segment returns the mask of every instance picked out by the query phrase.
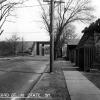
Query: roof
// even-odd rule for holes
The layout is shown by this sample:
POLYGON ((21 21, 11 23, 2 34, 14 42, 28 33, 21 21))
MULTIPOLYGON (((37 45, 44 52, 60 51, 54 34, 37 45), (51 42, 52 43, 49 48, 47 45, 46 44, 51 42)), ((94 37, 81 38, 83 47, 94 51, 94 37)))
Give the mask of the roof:
POLYGON ((72 39, 68 41, 68 45, 77 45, 79 43, 80 39, 72 39))
POLYGON ((78 44, 77 48, 86 47, 90 47, 94 45, 94 37, 92 36, 88 36, 88 34, 84 34, 80 40, 78 44))

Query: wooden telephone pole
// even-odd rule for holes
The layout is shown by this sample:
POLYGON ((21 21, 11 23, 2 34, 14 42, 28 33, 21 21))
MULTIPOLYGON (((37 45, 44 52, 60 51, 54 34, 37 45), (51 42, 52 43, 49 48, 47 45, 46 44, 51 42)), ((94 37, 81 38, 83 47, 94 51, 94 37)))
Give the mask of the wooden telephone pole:
POLYGON ((54 16, 54 0, 51 0, 50 5, 50 72, 54 71, 53 70, 54 58, 54 36, 53 32, 54 22, 53 24, 54 16))
POLYGON ((54 18, 54 0, 44 0, 44 2, 49 2, 50 4, 50 9, 49 7, 50 11, 50 72, 54 71, 53 70, 54 56, 54 37, 53 32, 54 22, 53 24, 54 18))
MULTIPOLYGON (((49 2, 50 4, 50 72, 54 71, 53 70, 54 58, 54 33, 53 35, 54 30, 53 32, 54 26, 54 3, 61 3, 59 4, 63 3, 65 3, 60 1, 62 0, 58 1, 50 0, 51 1, 47 0, 48 1, 44 0, 44 2, 49 2)), ((60 4, 60 9, 61 9, 61 5, 60 4)))

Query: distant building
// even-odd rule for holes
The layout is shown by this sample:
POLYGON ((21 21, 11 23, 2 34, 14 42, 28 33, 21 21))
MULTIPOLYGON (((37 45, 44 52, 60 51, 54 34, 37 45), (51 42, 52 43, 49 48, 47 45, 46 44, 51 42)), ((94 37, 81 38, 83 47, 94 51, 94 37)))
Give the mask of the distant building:
POLYGON ((67 59, 68 60, 69 60, 73 62, 75 61, 76 54, 75 50, 78 44, 80 39, 72 39, 68 42, 67 47, 67 53, 66 51, 67 55, 66 53, 67 59))
POLYGON ((11 42, 7 41, 1 41, 0 44, 0 56, 4 56, 19 55, 34 55, 32 56, 38 55, 42 55, 49 54, 49 42, 47 41, 48 42, 44 41, 16 41, 16 43, 11 42))
MULTIPOLYGON (((74 50, 74 48, 73 46, 71 47, 69 46, 70 49, 72 49, 72 47, 75 53, 76 51, 75 55, 76 55, 74 59, 77 59, 74 61, 76 65, 80 67, 81 70, 86 71, 90 71, 90 69, 94 69, 95 68, 100 69, 100 19, 99 19, 93 23, 90 24, 90 26, 85 28, 82 32, 84 33, 77 46, 74 50)), ((73 55, 70 56, 73 57, 73 55)), ((71 51, 73 50, 68 50, 71 51)), ((69 55, 69 52, 68 53, 69 55)))

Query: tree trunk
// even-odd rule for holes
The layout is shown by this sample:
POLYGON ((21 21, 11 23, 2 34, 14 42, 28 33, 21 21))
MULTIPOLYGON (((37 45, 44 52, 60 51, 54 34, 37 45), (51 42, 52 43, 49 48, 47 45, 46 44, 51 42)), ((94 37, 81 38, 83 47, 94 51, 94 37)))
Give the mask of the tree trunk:
POLYGON ((54 60, 56 60, 57 56, 57 51, 55 47, 54 48, 54 60))

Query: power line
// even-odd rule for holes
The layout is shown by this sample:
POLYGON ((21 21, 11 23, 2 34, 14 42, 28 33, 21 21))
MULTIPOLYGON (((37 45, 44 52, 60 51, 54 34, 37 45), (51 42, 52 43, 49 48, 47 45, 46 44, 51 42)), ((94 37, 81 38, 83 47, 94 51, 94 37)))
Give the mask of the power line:
MULTIPOLYGON (((3 32, 6 33, 10 34, 17 33, 32 33, 30 34, 34 33, 45 33, 43 32, 20 32, 14 31, 16 32, 12 31, 14 32, 3 32)), ((34 35, 35 35, 36 34, 34 34, 34 35)))
MULTIPOLYGON (((42 7, 39 5, 34 5, 30 6, 25 6, 13 7, 16 8, 23 8, 34 7, 42 7)), ((45 6, 49 4, 41 4, 45 6)))

